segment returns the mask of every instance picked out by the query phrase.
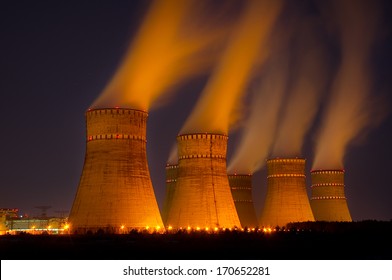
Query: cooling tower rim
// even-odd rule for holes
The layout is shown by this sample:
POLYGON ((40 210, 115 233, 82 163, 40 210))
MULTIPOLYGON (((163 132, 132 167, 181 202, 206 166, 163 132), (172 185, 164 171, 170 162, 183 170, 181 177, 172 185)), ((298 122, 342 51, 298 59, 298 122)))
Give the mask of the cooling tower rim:
POLYGON ((148 115, 148 112, 140 109, 127 108, 123 107, 103 107, 101 108, 88 108, 90 109, 86 110, 86 114, 91 112, 103 110, 105 111, 108 110, 119 110, 134 111, 143 113, 148 115))
POLYGON ((345 173, 345 170, 343 169, 314 169, 310 171, 312 175, 313 174, 334 174, 345 173))
POLYGON ((307 160, 303 158, 269 158, 271 159, 267 159, 267 163, 282 162, 288 163, 293 162, 303 163, 307 160))
POLYGON ((249 178, 247 177, 252 177, 252 174, 239 174, 235 173, 233 174, 228 174, 228 177, 232 177, 239 178, 244 177, 249 178))
POLYGON ((228 139, 228 135, 224 134, 216 133, 184 133, 186 134, 181 134, 177 135, 177 139, 185 140, 188 139, 208 139, 212 138, 228 139), (201 136, 202 137, 197 137, 197 136, 201 136))

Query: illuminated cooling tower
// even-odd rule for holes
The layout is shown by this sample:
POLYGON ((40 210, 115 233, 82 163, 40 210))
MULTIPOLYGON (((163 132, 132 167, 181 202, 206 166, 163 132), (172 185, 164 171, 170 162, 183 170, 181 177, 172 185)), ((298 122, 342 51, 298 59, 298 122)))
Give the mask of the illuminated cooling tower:
POLYGON ((177 185, 167 219, 167 225, 176 228, 185 228, 189 227, 194 228, 227 228, 240 227, 240 223, 231 193, 228 180, 226 168, 226 162, 227 136, 215 134, 186 134, 177 137, 179 163, 177 185))
POLYGON ((163 221, 166 226, 167 223, 167 215, 172 203, 174 192, 175 191, 178 174, 178 165, 173 165, 167 164, 166 167, 166 194, 163 208, 162 217, 163 221))
POLYGON ((271 159, 267 161, 268 176, 267 177, 267 192, 264 205, 260 219, 260 226, 284 226, 288 223, 291 222, 314 221, 314 219, 306 190, 305 173, 305 159, 271 159))
POLYGON ((84 166, 79 185, 69 218, 72 232, 83 233, 89 231, 95 232, 100 229, 106 232, 122 233, 130 229, 163 227, 161 218, 150 177, 146 154, 146 131, 147 113, 139 110, 112 108, 114 109, 98 109, 86 111, 87 140, 84 166))
POLYGON ((344 170, 315 170, 311 171, 312 187, 311 207, 316 221, 352 221, 347 204, 344 189, 344 170))
POLYGON ((235 205, 240 221, 242 227, 254 228, 258 226, 258 223, 254 207, 252 196, 252 175, 239 175, 235 174, 233 175, 228 175, 229 183, 231 190, 232 195, 235 205))

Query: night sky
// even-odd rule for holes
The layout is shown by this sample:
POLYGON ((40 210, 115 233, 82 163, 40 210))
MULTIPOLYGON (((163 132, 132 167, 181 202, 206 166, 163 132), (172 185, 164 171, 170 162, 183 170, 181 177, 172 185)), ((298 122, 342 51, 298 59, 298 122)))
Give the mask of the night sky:
MULTIPOLYGON (((20 208, 20 214, 40 215, 41 210, 34 207, 45 205, 51 206, 47 214, 58 216, 61 211, 70 211, 83 167, 85 152, 85 123, 84 114, 113 76, 147 10, 149 1, 108 1, 8 1, 0 5, 0 91, 2 99, 2 109, 0 113, 1 134, 0 156, 0 208, 20 208)), ((375 219, 380 220, 392 220, 392 186, 391 182, 392 160, 392 93, 392 35, 391 31, 392 5, 387 0, 379 1, 383 8, 382 30, 372 53, 371 70, 375 78, 377 92, 371 92, 376 96, 383 96, 387 114, 380 124, 356 138, 349 148, 344 161, 345 171, 346 196, 353 220, 375 219)), ((207 74, 195 77, 178 88, 166 105, 150 110, 147 131, 147 153, 151 177, 159 206, 162 210, 165 192, 165 166, 172 146, 178 133, 192 109, 207 79, 207 74)), ((260 214, 266 188, 266 171, 263 169, 254 174, 253 181, 256 214, 260 214)), ((317 118, 304 143, 303 155, 306 159, 308 190, 310 194, 310 174, 314 135, 319 119, 317 118)), ((240 130, 229 133, 228 161, 238 141, 240 130)), ((312 6, 314 1, 297 1, 303 7, 312 6)))

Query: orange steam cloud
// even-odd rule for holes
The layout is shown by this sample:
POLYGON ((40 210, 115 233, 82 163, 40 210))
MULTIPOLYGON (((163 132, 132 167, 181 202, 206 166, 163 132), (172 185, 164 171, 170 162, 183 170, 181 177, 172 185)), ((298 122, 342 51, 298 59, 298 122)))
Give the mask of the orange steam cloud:
POLYGON ((330 169, 343 168, 343 160, 346 153, 347 147, 358 135, 362 131, 376 120, 377 112, 375 108, 376 101, 370 98, 370 91, 372 82, 372 78, 368 62, 371 48, 374 41, 377 28, 377 20, 379 16, 379 12, 373 1, 355 1, 355 5, 350 1, 336 1, 334 8, 338 14, 341 43, 341 54, 342 58, 340 66, 334 81, 328 107, 325 112, 323 122, 318 135, 315 150, 315 156, 313 164, 313 169, 330 169))
POLYGON ((227 47, 224 51, 215 69, 194 109, 181 130, 180 134, 200 132, 219 133, 228 134, 229 126, 235 121, 238 116, 234 116, 235 108, 239 103, 253 69, 255 60, 263 60, 266 55, 266 52, 264 44, 279 13, 281 6, 281 1, 272 1, 250 0, 247 5, 240 19, 238 24, 234 29, 227 47))
MULTIPOLYGON (((93 108, 118 106, 147 111, 162 94, 166 92, 178 82, 201 72, 211 61, 207 51, 216 46, 223 33, 215 28, 209 26, 208 30, 198 30, 200 25, 189 19, 194 19, 196 0, 169 0, 161 1, 157 0, 152 3, 139 31, 134 39, 119 68, 110 82, 92 105, 93 108)), ((199 14, 197 18, 202 18, 199 14)))

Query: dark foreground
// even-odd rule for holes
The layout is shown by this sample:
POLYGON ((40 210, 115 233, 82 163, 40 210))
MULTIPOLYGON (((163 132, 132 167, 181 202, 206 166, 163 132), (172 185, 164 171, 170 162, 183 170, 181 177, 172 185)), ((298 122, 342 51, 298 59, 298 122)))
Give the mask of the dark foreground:
POLYGON ((392 259, 392 222, 364 221, 352 223, 303 223, 289 225, 285 232, 281 229, 271 233, 253 232, 228 231, 217 234, 208 234, 204 232, 180 232, 168 234, 144 234, 135 232, 122 235, 95 234, 91 235, 30 235, 24 234, 9 236, 0 236, 0 259, 13 259, 17 260, 28 259, 35 259, 46 260, 51 259, 68 260, 81 260, 85 259, 102 260, 185 259, 189 260, 198 259, 235 260, 239 259, 258 260, 345 260, 371 260, 392 259))

